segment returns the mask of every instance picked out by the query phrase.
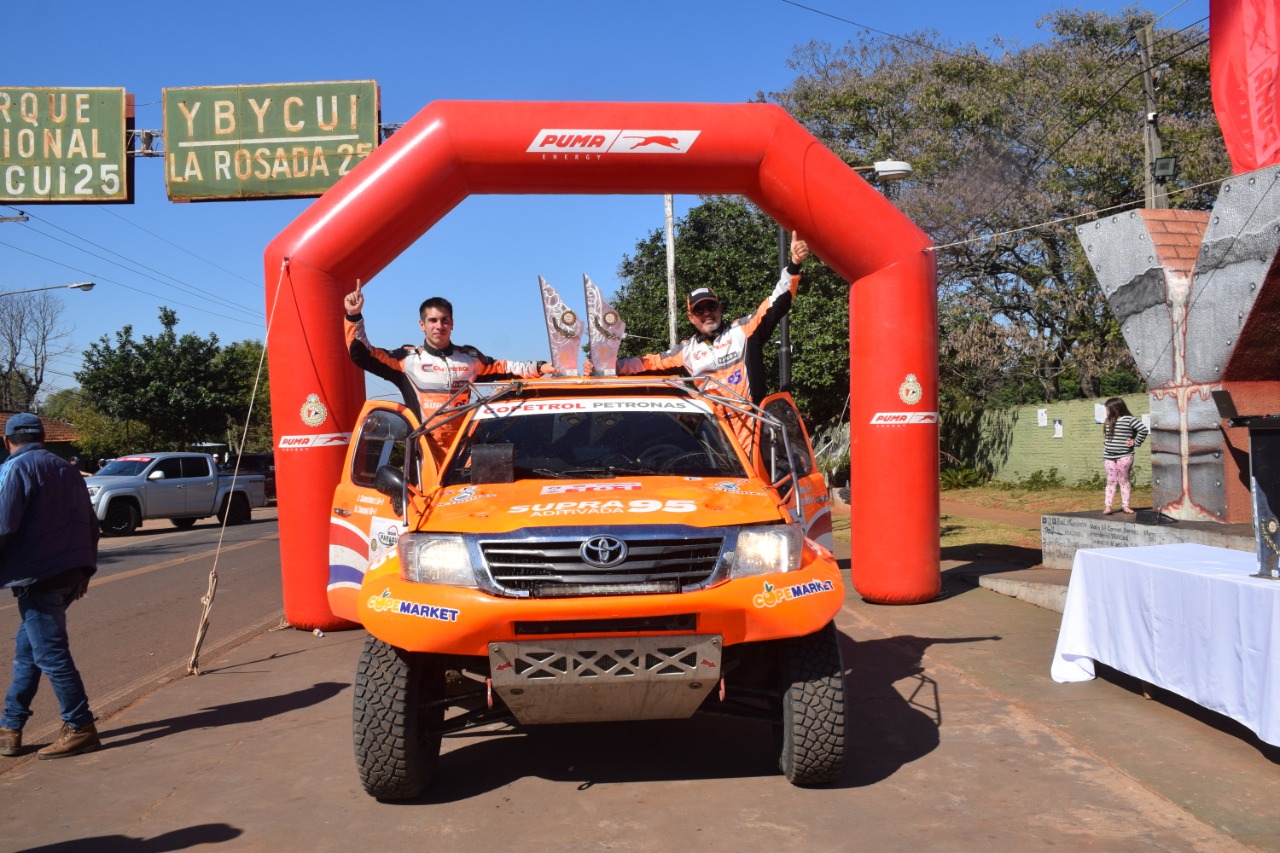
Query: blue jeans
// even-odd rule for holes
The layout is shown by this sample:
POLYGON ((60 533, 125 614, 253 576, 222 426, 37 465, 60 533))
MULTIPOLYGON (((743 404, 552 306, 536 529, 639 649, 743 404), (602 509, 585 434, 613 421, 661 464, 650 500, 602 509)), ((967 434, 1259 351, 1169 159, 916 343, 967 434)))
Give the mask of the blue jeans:
POLYGON ((78 597, 86 577, 85 569, 73 569, 18 590, 18 606, 20 618, 13 661, 13 678, 5 698, 5 706, 0 726, 20 731, 31 715, 30 705, 36 694, 42 672, 48 677, 60 705, 63 722, 78 728, 94 722, 81 677, 71 656, 66 621, 66 609, 78 597))

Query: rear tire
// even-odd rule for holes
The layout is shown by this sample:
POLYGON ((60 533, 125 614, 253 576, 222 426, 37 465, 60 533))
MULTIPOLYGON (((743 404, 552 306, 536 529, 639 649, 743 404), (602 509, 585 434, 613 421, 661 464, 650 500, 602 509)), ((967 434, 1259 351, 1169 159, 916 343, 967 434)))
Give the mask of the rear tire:
POLYGON ((217 515, 218 521, 229 526, 247 523, 251 520, 251 510, 247 498, 244 494, 237 492, 231 494, 228 499, 224 500, 217 515), (228 500, 231 504, 228 509, 228 500))
POLYGON ((439 730, 444 711, 443 706, 427 707, 429 703, 443 699, 445 690, 444 670, 432 655, 406 652, 371 636, 366 639, 358 666, 354 685, 353 726, 355 752, 360 780, 366 792, 380 800, 401 800, 419 796, 432 781, 438 761, 441 740, 439 730))
POLYGON ((836 630, 833 621, 816 633, 784 642, 781 646, 781 685, 782 690, 780 768, 787 780, 797 786, 821 785, 836 780, 843 770, 845 747, 844 669, 836 630))
POLYGON ((139 525, 139 514, 137 508, 131 503, 117 500, 112 502, 108 507, 105 517, 100 524, 100 529, 104 535, 113 536, 126 536, 135 531, 139 525))

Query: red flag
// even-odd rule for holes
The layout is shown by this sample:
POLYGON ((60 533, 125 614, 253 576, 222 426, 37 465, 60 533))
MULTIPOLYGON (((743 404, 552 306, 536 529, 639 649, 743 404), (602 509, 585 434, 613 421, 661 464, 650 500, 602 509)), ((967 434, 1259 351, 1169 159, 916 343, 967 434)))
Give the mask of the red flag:
POLYGON ((1277 84, 1280 79, 1280 0, 1210 0, 1210 65, 1213 102, 1234 172, 1238 174, 1280 163, 1280 115, 1277 84))

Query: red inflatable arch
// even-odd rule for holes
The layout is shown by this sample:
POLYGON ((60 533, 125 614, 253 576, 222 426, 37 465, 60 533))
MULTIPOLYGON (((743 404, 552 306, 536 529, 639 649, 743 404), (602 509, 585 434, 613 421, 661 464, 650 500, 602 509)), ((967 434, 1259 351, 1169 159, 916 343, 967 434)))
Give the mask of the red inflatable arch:
POLYGON ((933 599, 940 591, 935 267, 927 238, 887 200, 781 109, 772 105, 472 102, 431 103, 276 237, 265 251, 270 363, 286 619, 301 629, 343 627, 326 606, 328 519, 349 436, 365 396, 365 377, 349 361, 343 342, 341 300, 358 279, 367 282, 470 194, 740 194, 749 198, 785 228, 799 230, 817 255, 850 282, 852 579, 858 592, 871 601, 909 604, 933 599))

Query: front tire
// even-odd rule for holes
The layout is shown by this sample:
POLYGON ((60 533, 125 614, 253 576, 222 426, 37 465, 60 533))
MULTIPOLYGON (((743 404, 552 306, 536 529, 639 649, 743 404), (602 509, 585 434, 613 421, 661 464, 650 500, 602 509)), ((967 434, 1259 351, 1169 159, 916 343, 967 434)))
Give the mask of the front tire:
POLYGON ((100 524, 100 528, 103 534, 110 536, 125 536, 134 532, 139 525, 139 514, 137 508, 131 503, 117 500, 110 504, 104 518, 100 524))
POLYGON ((845 747, 844 669, 836 630, 833 621, 816 633, 784 642, 781 648, 782 690, 780 768, 787 780, 797 786, 821 785, 836 780, 843 770, 845 747))
POLYGON ((439 730, 443 717, 443 705, 430 705, 444 699, 444 670, 431 655, 403 651, 371 636, 366 639, 357 670, 354 688, 353 721, 354 746, 360 780, 366 792, 380 800, 401 800, 419 796, 432 781, 438 761, 441 739, 439 730))

